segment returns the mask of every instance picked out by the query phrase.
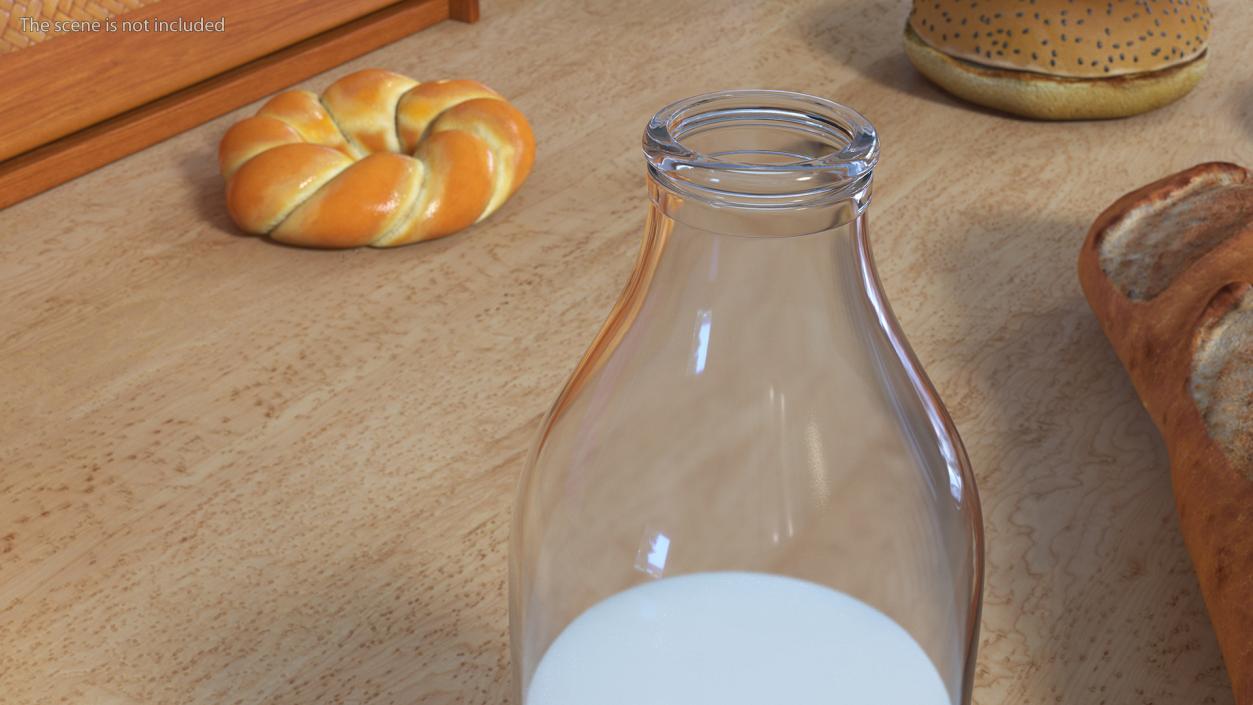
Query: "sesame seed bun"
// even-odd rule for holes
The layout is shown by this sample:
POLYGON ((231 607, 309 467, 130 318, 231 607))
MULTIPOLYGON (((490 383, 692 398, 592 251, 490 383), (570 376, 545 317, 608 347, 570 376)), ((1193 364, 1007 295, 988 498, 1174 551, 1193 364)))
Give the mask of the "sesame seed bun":
POLYGON ((1212 17, 1206 0, 916 0, 905 33, 905 51, 916 67, 938 85, 967 100, 1011 113, 1043 119, 1083 119, 1120 117, 1150 110, 1180 98, 1194 87, 1203 73, 1212 17))

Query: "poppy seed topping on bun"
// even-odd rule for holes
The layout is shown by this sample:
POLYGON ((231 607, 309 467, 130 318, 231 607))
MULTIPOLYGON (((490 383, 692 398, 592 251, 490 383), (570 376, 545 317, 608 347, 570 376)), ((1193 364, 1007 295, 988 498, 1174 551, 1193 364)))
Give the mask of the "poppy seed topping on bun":
POLYGON ((905 32, 905 50, 912 63, 928 78, 951 93, 981 105, 1023 116, 1046 119, 1086 119, 1124 117, 1165 105, 1192 90, 1204 72, 1212 14, 1206 0, 915 0, 905 32))

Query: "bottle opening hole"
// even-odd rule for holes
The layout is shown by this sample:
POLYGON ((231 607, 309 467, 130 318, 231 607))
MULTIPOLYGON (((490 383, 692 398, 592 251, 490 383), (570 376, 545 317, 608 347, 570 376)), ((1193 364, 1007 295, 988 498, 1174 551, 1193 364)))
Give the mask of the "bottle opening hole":
POLYGON ((673 128, 675 139, 687 149, 708 159, 728 164, 752 166, 770 166, 791 165, 826 159, 838 154, 850 144, 852 138, 840 127, 806 114, 792 111, 754 108, 714 111, 682 119, 673 128))

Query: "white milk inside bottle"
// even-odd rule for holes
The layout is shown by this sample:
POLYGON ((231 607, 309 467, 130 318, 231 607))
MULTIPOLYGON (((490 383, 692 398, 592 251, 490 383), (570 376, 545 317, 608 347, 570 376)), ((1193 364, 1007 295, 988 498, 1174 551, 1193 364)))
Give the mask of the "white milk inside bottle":
POLYGON ((607 598, 580 615, 559 634, 540 661, 527 690, 527 705, 953 705, 944 683, 922 648, 904 629, 878 610, 848 595, 811 582, 766 573, 714 572, 684 575, 642 584, 607 598))

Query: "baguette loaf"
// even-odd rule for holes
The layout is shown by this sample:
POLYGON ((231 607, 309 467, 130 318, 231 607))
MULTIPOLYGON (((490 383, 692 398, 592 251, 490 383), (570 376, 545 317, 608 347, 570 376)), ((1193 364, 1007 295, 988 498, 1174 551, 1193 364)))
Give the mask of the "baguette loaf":
POLYGON ((1179 521, 1239 704, 1253 704, 1253 286, 1253 173, 1230 163, 1206 163, 1158 181, 1122 197, 1099 216, 1088 233, 1079 258, 1079 278, 1085 294, 1145 406, 1167 443, 1179 521))

